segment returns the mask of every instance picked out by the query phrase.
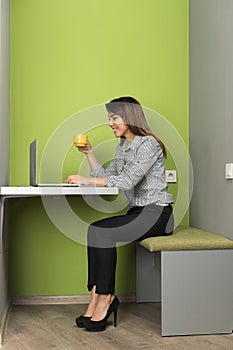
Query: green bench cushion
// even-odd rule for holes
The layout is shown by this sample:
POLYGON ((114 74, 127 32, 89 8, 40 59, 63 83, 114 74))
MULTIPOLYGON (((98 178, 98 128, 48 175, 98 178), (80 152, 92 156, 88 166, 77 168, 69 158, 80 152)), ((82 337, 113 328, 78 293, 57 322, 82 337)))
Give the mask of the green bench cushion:
POLYGON ((227 238, 219 235, 201 230, 196 228, 190 227, 177 227, 174 231, 172 235, 168 236, 162 236, 147 238, 140 242, 141 245, 147 249, 152 252, 157 251, 165 251, 188 250, 198 250, 221 249, 233 249, 233 240, 227 238))

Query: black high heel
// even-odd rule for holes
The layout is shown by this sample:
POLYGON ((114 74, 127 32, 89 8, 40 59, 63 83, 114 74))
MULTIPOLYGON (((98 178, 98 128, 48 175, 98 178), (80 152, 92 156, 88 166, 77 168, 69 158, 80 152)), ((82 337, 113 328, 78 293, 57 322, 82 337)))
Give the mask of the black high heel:
POLYGON ((77 317, 76 319, 76 323, 79 328, 85 328, 87 324, 91 318, 92 317, 89 317, 81 315, 82 316, 77 317))
POLYGON ((101 320, 97 321, 94 321, 90 319, 87 323, 85 328, 86 328, 87 331, 93 332, 97 332, 104 331, 106 327, 107 320, 113 311, 114 315, 114 325, 116 328, 117 324, 117 313, 120 302, 116 295, 112 302, 109 306, 106 316, 101 320))

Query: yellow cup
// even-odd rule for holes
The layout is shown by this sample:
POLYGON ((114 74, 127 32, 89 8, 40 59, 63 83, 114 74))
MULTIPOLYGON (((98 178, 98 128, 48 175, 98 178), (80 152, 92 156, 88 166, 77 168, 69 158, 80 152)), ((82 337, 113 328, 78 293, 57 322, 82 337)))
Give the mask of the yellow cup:
POLYGON ((75 134, 74 137, 74 145, 77 147, 83 147, 87 144, 88 140, 88 136, 84 134, 75 134))

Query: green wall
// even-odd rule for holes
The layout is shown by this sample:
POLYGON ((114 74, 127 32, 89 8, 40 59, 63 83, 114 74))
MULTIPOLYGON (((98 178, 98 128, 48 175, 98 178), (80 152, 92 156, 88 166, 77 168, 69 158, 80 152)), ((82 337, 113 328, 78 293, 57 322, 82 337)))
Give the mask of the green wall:
MULTIPOLYGON (((39 159, 46 144, 58 127, 71 116, 90 107, 103 104, 112 98, 124 95, 131 95, 139 99, 143 105, 156 111, 162 115, 177 129, 184 141, 188 146, 188 0, 11 0, 11 185, 29 185, 29 143, 36 137, 39 141, 39 159)), ((86 247, 68 238, 51 222, 40 198, 12 200, 10 208, 11 215, 10 244, 10 291, 12 295, 65 295, 86 293, 86 247)), ((130 292, 135 290, 135 246, 131 244, 119 248, 119 254, 117 276, 117 292, 130 292)), ((77 213, 81 210, 86 222, 110 215, 88 207, 82 198, 69 198, 70 204, 77 213)), ((70 146, 62 171, 64 177, 77 170, 77 163, 84 159, 70 146)), ((100 140, 110 137, 108 129, 104 126, 90 131, 94 145, 100 140)), ((176 198, 177 184, 171 184, 169 188, 176 198)), ((167 162, 167 168, 174 169, 174 163, 170 156, 167 162)), ((103 125, 108 120, 103 112, 103 125)), ((188 214, 183 221, 188 224, 188 214)), ((97 122, 93 115, 93 126, 97 122)))

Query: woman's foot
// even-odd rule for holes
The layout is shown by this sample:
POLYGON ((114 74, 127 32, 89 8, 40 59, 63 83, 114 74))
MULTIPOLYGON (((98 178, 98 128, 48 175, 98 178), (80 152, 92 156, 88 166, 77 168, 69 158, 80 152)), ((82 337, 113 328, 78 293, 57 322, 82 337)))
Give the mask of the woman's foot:
POLYGON ((113 295, 110 295, 106 296, 100 296, 99 301, 93 316, 87 323, 85 327, 86 331, 93 332, 100 332, 105 330, 108 318, 113 312, 114 318, 114 325, 116 328, 117 324, 117 314, 118 308, 120 303, 117 297, 113 295), (103 314, 103 312, 106 308, 106 304, 108 304, 109 305, 107 311, 104 311, 105 312, 105 316, 100 319, 96 320, 98 313, 98 319, 100 314, 103 314), (97 312, 100 311, 100 313, 97 312), (109 302, 110 299, 110 304, 109 302))
POLYGON ((110 294, 109 295, 105 295, 101 294, 102 295, 99 295, 98 301, 95 308, 94 312, 92 315, 91 320, 94 321, 98 321, 103 319, 106 315, 110 305, 112 302, 115 296, 110 294))
POLYGON ((85 328, 88 322, 91 318, 95 310, 97 303, 98 303, 99 295, 95 293, 96 287, 94 286, 92 290, 91 298, 86 311, 83 315, 81 315, 75 319, 76 323, 79 328, 85 328))

